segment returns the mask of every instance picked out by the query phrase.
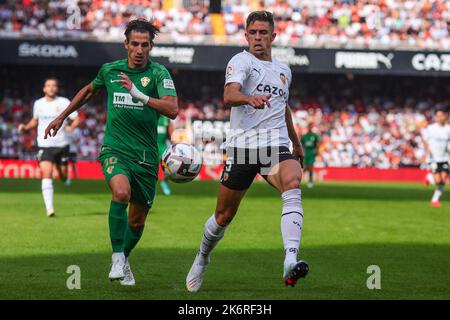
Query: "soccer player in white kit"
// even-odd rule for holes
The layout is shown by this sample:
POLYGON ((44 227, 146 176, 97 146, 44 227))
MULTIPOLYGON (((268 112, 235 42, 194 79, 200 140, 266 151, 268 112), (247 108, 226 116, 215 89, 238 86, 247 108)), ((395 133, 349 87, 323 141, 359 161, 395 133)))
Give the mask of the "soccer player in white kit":
POLYGON ((223 236, 227 227, 235 216, 242 198, 258 173, 280 192, 283 204, 281 219, 281 231, 284 244, 285 256, 283 271, 283 280, 286 285, 294 286, 299 278, 305 277, 309 269, 307 261, 296 261, 300 244, 303 215, 300 186, 304 154, 300 141, 295 132, 288 102, 289 87, 292 79, 290 68, 284 64, 272 58, 271 51, 272 43, 275 39, 273 15, 266 11, 255 11, 247 17, 245 34, 249 47, 249 51, 244 51, 234 56, 228 63, 224 91, 224 103, 231 107, 230 130, 226 137, 227 160, 222 175, 215 212, 206 222, 200 248, 186 279, 187 291, 194 292, 199 290, 202 283, 205 271, 210 261, 210 254, 223 236), (293 153, 289 149, 290 140, 293 145, 293 153))
POLYGON ((63 181, 68 180, 68 172, 67 167, 69 156, 69 142, 67 138, 67 132, 71 132, 78 126, 79 122, 78 114, 75 112, 71 114, 72 123, 69 127, 65 122, 65 130, 60 130, 54 138, 44 140, 45 130, 49 123, 54 119, 69 105, 70 101, 64 97, 57 96, 58 90, 58 80, 55 78, 47 78, 44 82, 43 92, 45 96, 35 101, 33 108, 33 118, 26 124, 21 123, 18 127, 19 132, 37 127, 37 140, 38 150, 37 157, 42 174, 42 182, 41 184, 43 197, 48 217, 53 217, 55 213, 53 202, 53 183, 52 179, 53 173, 53 166, 55 165, 59 174, 59 178, 63 181))
POLYGON ((436 207, 441 207, 440 198, 442 195, 449 176, 449 149, 448 151, 450 140, 450 126, 448 123, 448 112, 442 109, 435 110, 435 123, 428 126, 423 130, 422 135, 428 158, 430 162, 431 169, 436 186, 436 189, 432 197, 431 206, 436 207))

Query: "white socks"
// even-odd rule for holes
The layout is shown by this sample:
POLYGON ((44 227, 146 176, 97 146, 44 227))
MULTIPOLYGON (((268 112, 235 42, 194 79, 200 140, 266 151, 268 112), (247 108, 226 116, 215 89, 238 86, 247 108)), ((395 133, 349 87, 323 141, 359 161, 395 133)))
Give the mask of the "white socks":
MULTIPOLYGON (((281 231, 286 255, 284 264, 288 265, 293 263, 297 263, 297 256, 300 245, 302 225, 303 221, 303 211, 301 201, 301 193, 300 189, 294 189, 283 192, 282 195, 283 207, 281 221, 281 231)), ((200 263, 207 263, 207 258, 218 243, 223 238, 226 228, 218 224, 214 214, 206 221, 199 252, 200 252, 198 258, 202 260, 200 263)))
POLYGON ((283 205, 281 221, 281 231, 284 244, 285 254, 285 265, 297 262, 297 256, 300 244, 303 219, 303 211, 301 201, 301 193, 300 189, 292 189, 282 193, 282 197, 283 205))
POLYGON ((46 208, 48 213, 54 212, 53 201, 53 192, 54 194, 52 179, 42 179, 42 185, 41 183, 43 197, 46 208))
POLYGON ((214 248, 223 236, 226 228, 219 225, 216 220, 214 213, 206 222, 201 244, 200 251, 201 255, 205 257, 209 255, 214 248))
POLYGON ((125 261, 127 260, 123 252, 113 252, 112 256, 112 260, 113 262, 117 260, 125 261))
POLYGON ((445 185, 438 185, 434 193, 432 198, 432 202, 438 202, 443 193, 443 191, 445 187, 445 185))
POLYGON ((432 173, 428 173, 426 176, 426 180, 427 180, 429 184, 435 184, 434 177, 432 173))

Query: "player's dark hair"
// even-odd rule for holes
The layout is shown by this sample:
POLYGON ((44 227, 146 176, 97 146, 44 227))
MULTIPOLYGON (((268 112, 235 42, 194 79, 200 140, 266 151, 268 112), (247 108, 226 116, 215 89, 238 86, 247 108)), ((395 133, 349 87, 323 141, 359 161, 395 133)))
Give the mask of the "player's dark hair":
POLYGON ((435 115, 439 112, 448 113, 448 108, 440 107, 442 108, 439 108, 435 109, 434 113, 435 115))
POLYGON ((256 21, 261 21, 268 22, 272 30, 274 30, 274 20, 273 15, 271 12, 265 11, 255 11, 251 13, 247 16, 246 23, 246 27, 247 27, 251 24, 256 21))
POLYGON ((134 31, 142 33, 149 33, 151 43, 153 43, 153 41, 156 36, 159 32, 159 28, 156 26, 150 21, 150 22, 144 19, 137 19, 130 21, 127 25, 124 34, 126 37, 127 41, 129 41, 129 37, 132 31, 134 31))
POLYGON ((57 78, 53 76, 48 76, 50 77, 46 77, 43 82, 44 87, 45 85, 45 83, 50 80, 56 81, 56 82, 59 87, 59 82, 58 78, 57 78))

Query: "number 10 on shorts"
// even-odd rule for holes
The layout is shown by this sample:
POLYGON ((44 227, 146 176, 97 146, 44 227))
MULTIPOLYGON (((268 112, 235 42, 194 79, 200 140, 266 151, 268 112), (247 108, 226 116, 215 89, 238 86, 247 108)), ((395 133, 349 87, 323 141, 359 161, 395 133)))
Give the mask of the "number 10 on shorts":
POLYGON ((117 157, 111 157, 104 160, 104 164, 107 168, 107 173, 110 174, 113 172, 114 168, 114 166, 118 161, 117 157))

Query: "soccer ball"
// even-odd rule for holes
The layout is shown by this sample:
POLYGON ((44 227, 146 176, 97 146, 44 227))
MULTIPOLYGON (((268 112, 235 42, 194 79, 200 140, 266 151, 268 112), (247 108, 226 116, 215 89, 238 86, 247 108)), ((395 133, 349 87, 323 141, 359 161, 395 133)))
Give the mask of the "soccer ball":
POLYGON ((199 151, 192 145, 184 143, 176 143, 169 146, 162 156, 161 163, 165 176, 168 176, 171 181, 178 183, 185 183, 191 181, 196 178, 200 171, 202 162, 201 155, 199 151))

